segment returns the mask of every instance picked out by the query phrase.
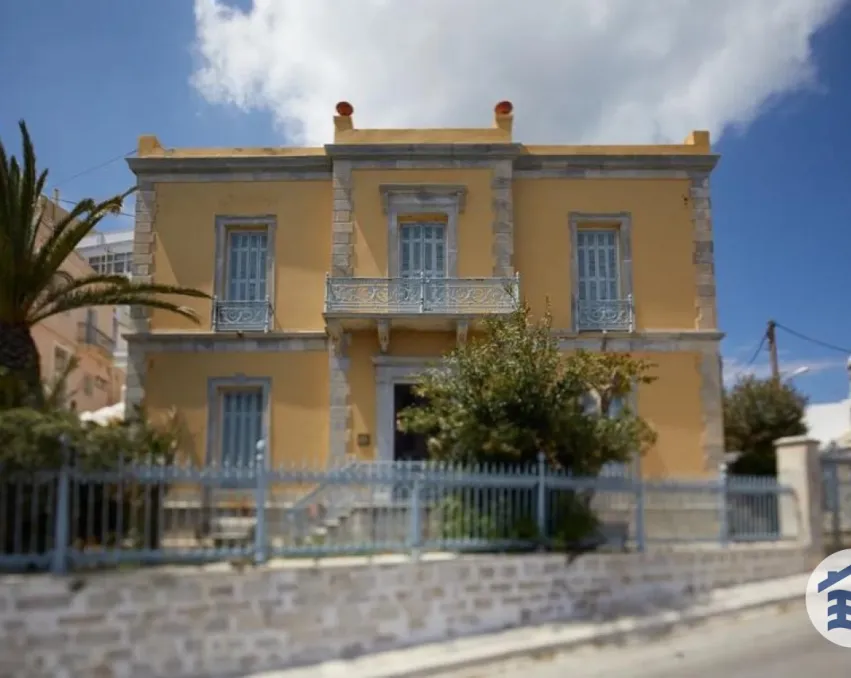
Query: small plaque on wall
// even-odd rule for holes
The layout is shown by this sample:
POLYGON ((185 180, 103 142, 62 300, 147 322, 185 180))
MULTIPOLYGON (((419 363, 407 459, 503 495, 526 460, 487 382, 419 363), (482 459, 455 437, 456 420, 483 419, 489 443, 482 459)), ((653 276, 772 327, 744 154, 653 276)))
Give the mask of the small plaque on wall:
POLYGON ((360 447, 366 447, 370 445, 371 439, 370 434, 366 433, 362 433, 357 435, 357 445, 360 447))

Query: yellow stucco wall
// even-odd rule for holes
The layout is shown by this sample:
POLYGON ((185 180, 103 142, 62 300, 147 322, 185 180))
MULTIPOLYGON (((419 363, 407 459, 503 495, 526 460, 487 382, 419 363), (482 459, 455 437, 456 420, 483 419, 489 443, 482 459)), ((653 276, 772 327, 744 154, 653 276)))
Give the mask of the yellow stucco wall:
MULTIPOLYGON (((349 347, 349 373, 350 395, 353 438, 348 451, 366 459, 373 459, 376 455, 377 434, 376 427, 376 369, 372 358, 380 354, 377 337, 374 332, 359 332, 352 335, 349 347), (357 434, 370 434, 370 447, 361 448, 356 445, 357 434)), ((407 331, 393 332, 387 355, 399 357, 432 357, 437 361, 452 349, 455 344, 456 338, 454 333, 419 333, 407 331)))
POLYGON ((657 433, 658 437, 655 447, 647 452, 642 461, 642 471, 645 476, 657 478, 662 477, 692 478, 714 473, 706 470, 702 446, 704 425, 700 394, 701 387, 700 354, 687 352, 672 352, 668 353, 632 354, 636 358, 643 358, 655 364, 652 373, 658 378, 654 383, 639 386, 637 398, 638 414, 648 421, 657 433))
MULTIPOLYGON (((154 263, 154 282, 193 287, 212 294, 215 268, 216 216, 252 216, 273 215, 277 217, 275 244, 275 328, 288 331, 324 329, 323 311, 325 276, 330 267, 332 196, 330 181, 292 181, 258 182, 235 182, 161 183, 156 185, 156 203, 154 263)), ((194 309, 200 316, 200 326, 173 314, 154 310, 151 320, 151 331, 209 329, 211 302, 207 300, 182 298, 179 302, 194 309)))
MULTIPOLYGON (((549 296, 557 329, 571 327, 571 248, 568 215, 571 211, 595 213, 631 212, 632 220, 633 282, 638 329, 686 329, 695 327, 695 274, 692 257, 691 209, 687 201, 689 180, 547 179, 514 179, 514 266, 521 276, 521 293, 538 312, 549 296)), ((163 183, 157 185, 154 260, 155 282, 190 286, 212 293, 215 264, 215 215, 276 215, 275 324, 281 330, 323 330, 324 279, 331 266, 331 182, 313 181, 239 183, 163 183)), ((439 183, 467 186, 466 210, 458 217, 458 275, 462 277, 490 276, 493 268, 490 170, 354 170, 353 177, 355 276, 387 276, 388 248, 387 215, 383 212, 379 187, 383 183, 439 183)), ((151 330, 190 330, 199 327, 171 313, 153 312, 151 330)), ((202 328, 209 322, 210 302, 205 300, 181 300, 199 313, 202 328)))
POLYGON ((514 179, 514 220, 515 226, 514 265, 521 277, 521 293, 537 313, 541 311, 548 296, 552 307, 554 328, 569 328, 571 324, 571 247, 568 217, 570 212, 603 213, 631 212, 632 219, 633 287, 636 307, 637 329, 695 329, 695 272, 693 264, 693 239, 688 180, 552 179, 514 179))
MULTIPOLYGON (((648 360, 653 364, 652 373, 658 378, 654 383, 640 386, 637 398, 638 411, 658 433, 657 443, 642 459, 642 472, 647 477, 699 477, 707 474, 703 461, 702 436, 704 427, 700 396, 700 354, 684 352, 633 354, 633 357, 648 360)), ((353 333, 349 351, 350 360, 349 375, 353 438, 348 451, 367 460, 376 456, 377 433, 376 426, 376 369, 372 359, 380 353, 374 333, 353 333), (357 447, 357 434, 370 434, 369 447, 357 447)), ((393 334, 388 355, 411 357, 433 356, 436 361, 454 346, 455 336, 447 333, 406 333, 393 334)))
POLYGON ((173 405, 178 409, 185 426, 183 450, 196 460, 203 461, 206 455, 208 410, 208 379, 212 377, 231 377, 236 374, 271 379, 270 410, 270 445, 272 463, 308 463, 314 466, 324 465, 327 458, 329 427, 328 390, 328 355, 323 351, 270 353, 254 353, 162 353, 149 356, 145 404, 153 418, 164 415, 173 405))
POLYGON ((458 217, 457 237, 458 277, 490 276, 492 272, 491 233, 492 212, 491 203, 491 170, 409 170, 395 169, 391 170, 354 170, 352 174, 355 232, 354 245, 355 276, 378 277, 388 275, 388 217, 383 211, 379 186, 383 184, 453 184, 467 186, 466 209, 458 217))

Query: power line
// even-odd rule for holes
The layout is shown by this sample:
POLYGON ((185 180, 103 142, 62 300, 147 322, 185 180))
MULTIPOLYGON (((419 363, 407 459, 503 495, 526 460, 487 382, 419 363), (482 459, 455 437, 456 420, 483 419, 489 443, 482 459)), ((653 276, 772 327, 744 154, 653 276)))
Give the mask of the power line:
POLYGON ((851 349, 843 347, 816 339, 785 326, 779 323, 775 323, 775 326, 800 339, 822 347, 831 350, 843 353, 846 356, 851 355, 851 349))
POLYGON ((103 168, 117 161, 127 157, 135 153, 137 149, 131 149, 130 151, 114 157, 106 161, 82 171, 72 176, 54 184, 54 189, 63 184, 66 184, 80 177, 103 168))
POLYGON ((754 353, 750 360, 746 366, 749 367, 755 362, 763 348, 764 347, 767 335, 764 333, 757 348, 754 353))
MULTIPOLYGON (((73 200, 58 198, 58 202, 71 205, 76 205, 79 203, 73 200)), ((120 212, 115 213, 111 213, 114 215, 119 215, 132 218, 136 216, 130 213, 120 212)))

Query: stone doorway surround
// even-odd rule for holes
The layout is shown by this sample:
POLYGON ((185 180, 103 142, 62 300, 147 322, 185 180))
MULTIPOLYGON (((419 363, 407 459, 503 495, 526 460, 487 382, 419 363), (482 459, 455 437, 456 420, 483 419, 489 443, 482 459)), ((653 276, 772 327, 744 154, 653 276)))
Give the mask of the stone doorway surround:
POLYGON ((375 426, 377 446, 376 462, 390 462, 394 460, 395 420, 394 385, 415 383, 418 377, 428 369, 439 367, 442 359, 438 357, 402 357, 377 355, 372 358, 375 368, 376 398, 376 422, 375 426))

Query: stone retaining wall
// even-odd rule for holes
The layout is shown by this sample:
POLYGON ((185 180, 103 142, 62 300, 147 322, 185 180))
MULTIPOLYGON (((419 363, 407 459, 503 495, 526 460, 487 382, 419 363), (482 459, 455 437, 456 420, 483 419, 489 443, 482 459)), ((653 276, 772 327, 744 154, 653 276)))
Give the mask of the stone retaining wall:
POLYGON ((656 551, 643 554, 586 554, 569 563, 564 555, 426 557, 417 562, 395 557, 274 563, 262 569, 235 565, 152 569, 121 573, 99 573, 76 577, 22 576, 0 578, 0 678, 84 677, 93 678, 219 676, 322 660, 557 619, 586 619, 686 606, 711 589, 804 572, 808 565, 806 549, 779 545, 656 551))

